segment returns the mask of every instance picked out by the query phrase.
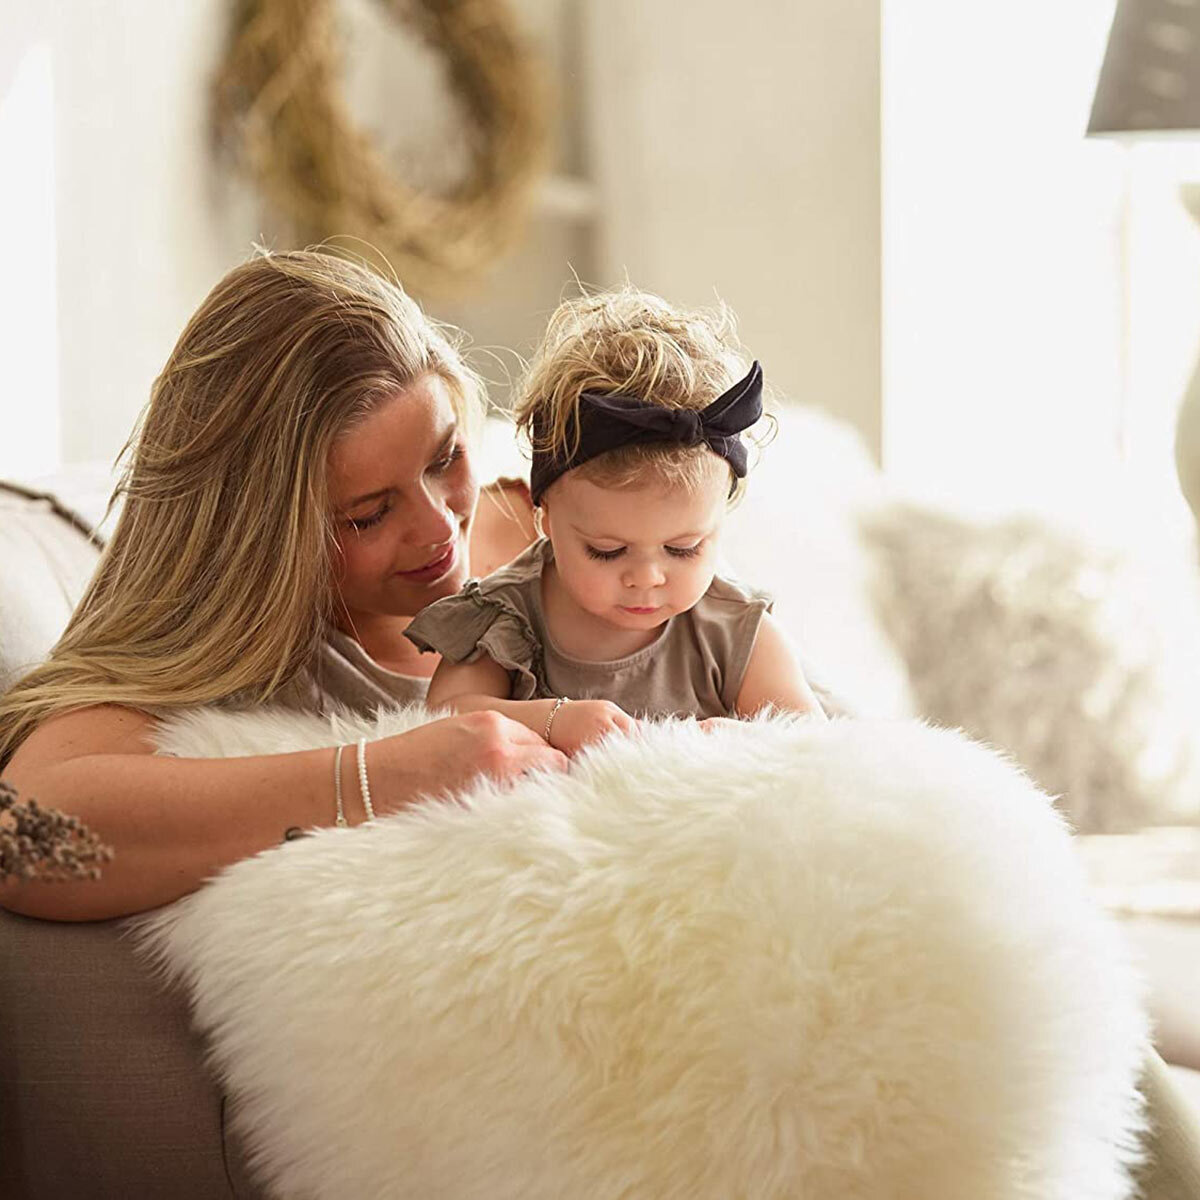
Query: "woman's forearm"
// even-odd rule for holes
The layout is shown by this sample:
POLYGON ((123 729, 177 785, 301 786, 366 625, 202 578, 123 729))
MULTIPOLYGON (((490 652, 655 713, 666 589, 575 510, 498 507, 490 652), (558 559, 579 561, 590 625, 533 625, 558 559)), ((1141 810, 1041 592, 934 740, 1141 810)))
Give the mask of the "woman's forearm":
MULTIPOLYGON (((0 905, 27 915, 60 920, 98 920, 156 907, 185 895, 227 865, 279 844, 290 827, 308 828, 335 823, 333 749, 324 749, 277 755, 219 759, 187 759, 138 754, 87 754, 41 768, 26 781, 16 774, 10 782, 40 804, 76 815, 114 851, 99 880, 63 883, 33 882, 0 886, 0 905)), ((363 820, 352 755, 342 755, 342 783, 348 820, 353 824, 363 820)))
MULTIPOLYGON (((117 708, 94 708, 59 717, 33 732, 11 761, 3 776, 22 796, 81 819, 114 852, 99 880, 76 883, 30 882, 0 886, 0 906, 33 916, 65 920, 105 919, 156 907, 193 891, 221 868, 280 843, 289 827, 304 829, 335 824, 334 748, 258 756, 192 759, 154 756, 148 716, 117 708)), ((436 721, 367 744, 366 757, 375 812, 384 817, 430 797, 451 797, 472 786, 481 774, 503 781, 536 770, 563 770, 567 760, 535 734, 497 713, 480 712, 436 721)), ((354 753, 343 753, 341 763, 342 792, 349 824, 364 820, 354 753)))

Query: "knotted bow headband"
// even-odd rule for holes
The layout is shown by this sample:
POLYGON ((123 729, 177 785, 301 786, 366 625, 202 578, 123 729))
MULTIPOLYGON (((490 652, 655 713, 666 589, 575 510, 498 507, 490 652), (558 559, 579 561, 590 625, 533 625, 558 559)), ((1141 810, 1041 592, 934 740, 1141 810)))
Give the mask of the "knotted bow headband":
POLYGON ((762 369, 756 360, 747 375, 701 410, 669 408, 633 397, 585 392, 580 395, 578 410, 578 446, 568 458, 547 450, 534 449, 531 472, 531 497, 536 505, 548 487, 563 474, 606 452, 636 443, 662 442, 690 446, 703 443, 728 462, 736 477, 743 478, 747 470, 747 452, 739 433, 753 426, 762 416, 762 369))

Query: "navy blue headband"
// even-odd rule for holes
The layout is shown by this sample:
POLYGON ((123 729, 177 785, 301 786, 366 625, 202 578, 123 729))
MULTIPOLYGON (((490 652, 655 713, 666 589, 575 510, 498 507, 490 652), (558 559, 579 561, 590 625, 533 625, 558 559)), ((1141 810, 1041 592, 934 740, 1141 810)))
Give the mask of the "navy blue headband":
POLYGON ((633 397, 585 392, 580 395, 578 412, 579 436, 576 452, 565 459, 547 450, 534 449, 531 472, 531 497, 536 505, 548 487, 563 474, 604 453, 635 443, 671 443, 689 446, 703 443, 728 462, 736 477, 743 478, 747 470, 747 451, 738 434, 754 425, 762 417, 762 369, 756 360, 747 375, 702 410, 669 408, 633 397))

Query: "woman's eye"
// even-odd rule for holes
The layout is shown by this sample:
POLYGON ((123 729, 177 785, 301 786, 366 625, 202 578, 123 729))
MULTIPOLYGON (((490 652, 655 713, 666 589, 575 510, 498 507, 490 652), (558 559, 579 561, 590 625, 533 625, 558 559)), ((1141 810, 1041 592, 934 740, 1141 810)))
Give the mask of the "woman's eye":
POLYGON ((697 556, 701 551, 703 543, 701 542, 689 547, 682 547, 666 546, 665 549, 669 555, 678 558, 691 558, 697 556))
POLYGON ((456 463, 462 459, 464 450, 461 444, 456 444, 449 454, 431 464, 429 469, 432 474, 444 474, 456 463))
POLYGON ((599 561, 612 561, 620 557, 624 552, 624 547, 611 550, 600 550, 588 544, 585 548, 589 557, 599 561))
POLYGON ((384 504, 378 511, 365 517, 351 518, 347 522, 356 530, 361 532, 379 524, 390 510, 391 504, 384 504))

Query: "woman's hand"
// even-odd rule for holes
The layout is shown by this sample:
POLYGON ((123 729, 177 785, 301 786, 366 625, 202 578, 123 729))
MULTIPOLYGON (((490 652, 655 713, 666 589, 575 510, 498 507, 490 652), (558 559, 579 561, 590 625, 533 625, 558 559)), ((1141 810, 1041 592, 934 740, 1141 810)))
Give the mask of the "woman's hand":
POLYGON ((550 745, 571 756, 587 744, 598 741, 615 733, 630 734, 637 732, 640 723, 615 704, 604 700, 571 700, 558 708, 553 717, 550 733, 550 745))
POLYGON ((372 788, 379 813, 399 811, 426 796, 442 796, 463 791, 481 775, 503 782, 534 770, 566 770, 567 760, 564 754, 518 722, 493 711, 478 711, 440 719, 405 733, 382 739, 369 746, 371 775, 381 781, 372 788))

